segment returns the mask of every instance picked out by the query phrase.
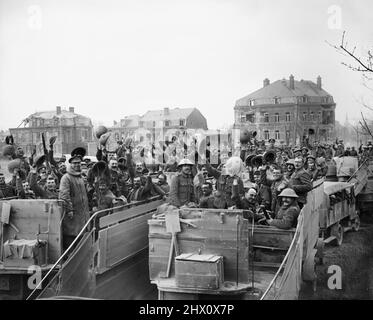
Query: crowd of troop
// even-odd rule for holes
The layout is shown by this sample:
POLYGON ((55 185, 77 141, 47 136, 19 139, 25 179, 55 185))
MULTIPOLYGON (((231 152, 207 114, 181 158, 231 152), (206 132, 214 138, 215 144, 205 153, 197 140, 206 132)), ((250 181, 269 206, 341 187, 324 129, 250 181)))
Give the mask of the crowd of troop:
POLYGON ((0 173, 0 198, 17 197, 23 199, 60 199, 63 204, 65 215, 63 222, 64 247, 70 244, 93 213, 119 206, 148 199, 154 196, 164 197, 170 205, 178 207, 186 206, 191 207, 223 209, 235 208, 244 210, 244 217, 273 226, 286 229, 295 227, 300 210, 307 201, 307 194, 312 188, 312 182, 326 175, 330 161, 335 157, 342 156, 358 157, 362 160, 373 157, 373 146, 371 142, 357 149, 343 146, 343 141, 337 139, 335 144, 323 144, 316 142, 311 146, 294 147, 276 144, 275 140, 271 139, 266 143, 256 141, 242 144, 240 154, 236 156, 229 153, 224 157, 219 155, 219 162, 214 164, 210 161, 208 144, 203 163, 199 162, 198 150, 193 161, 187 158, 170 157, 167 162, 148 166, 142 159, 143 154, 134 151, 130 144, 119 141, 116 150, 109 151, 102 144, 98 147, 95 161, 87 157, 85 148, 75 148, 68 160, 63 156, 55 159, 53 152, 54 139, 50 139, 49 151, 37 157, 35 151, 30 157, 26 157, 22 148, 12 145, 11 161, 7 167, 13 178, 6 183, 4 174, 0 173))

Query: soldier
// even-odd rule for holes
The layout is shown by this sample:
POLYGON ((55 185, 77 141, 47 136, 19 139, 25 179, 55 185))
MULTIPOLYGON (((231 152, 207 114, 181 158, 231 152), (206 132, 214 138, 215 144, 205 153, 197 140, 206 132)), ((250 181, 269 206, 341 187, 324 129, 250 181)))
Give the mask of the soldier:
POLYGON ((298 196, 298 204, 301 209, 307 201, 307 193, 312 190, 312 185, 311 178, 308 172, 304 169, 303 158, 299 157, 294 159, 295 166, 295 170, 293 174, 292 174, 288 183, 288 187, 294 190, 298 196))
MULTIPOLYGON (((264 206, 266 210, 270 210, 271 204, 271 194, 269 186, 265 184, 262 178, 262 175, 260 170, 256 170, 255 172, 254 170, 254 181, 257 187, 256 189, 257 193, 257 201, 259 205, 264 205, 264 206)), ((264 171, 265 176, 266 175, 266 171, 264 171)))
POLYGON ((5 182, 5 177, 3 173, 0 173, 0 198, 5 198, 17 196, 14 188, 5 182))
POLYGON ((188 159, 184 159, 179 162, 178 167, 182 170, 174 176, 171 182, 169 198, 168 200, 169 204, 180 207, 189 203, 194 203, 195 199, 194 186, 192 172, 192 168, 194 164, 188 159))
POLYGON ((146 180, 145 185, 142 185, 141 177, 138 176, 134 178, 133 183, 133 188, 129 193, 128 198, 128 202, 133 202, 145 200, 151 196, 151 190, 152 190, 151 186, 152 182, 151 177, 149 174, 146 178, 146 180))
POLYGON ((170 187, 167 181, 167 176, 165 174, 161 173, 158 176, 158 183, 157 183, 160 188, 167 194, 170 192, 170 187))
POLYGON ((284 178, 287 180, 289 180, 292 174, 294 173, 295 169, 295 163, 294 159, 289 159, 286 163, 286 170, 284 174, 284 178))
POLYGON ((200 208, 214 208, 214 201, 215 199, 212 193, 213 191, 212 184, 208 182, 204 182, 201 187, 201 191, 202 195, 200 198, 199 205, 200 208))
POLYGON ((279 195, 282 201, 281 207, 276 214, 276 217, 273 219, 268 219, 267 222, 270 226, 273 226, 282 229, 288 229, 296 227, 297 223, 297 219, 300 213, 300 209, 297 203, 298 197, 294 190, 290 188, 285 188, 279 195))
POLYGON ((62 177, 60 185, 59 195, 59 199, 63 201, 63 205, 65 212, 65 214, 62 225, 63 229, 63 246, 66 250, 71 244, 89 219, 89 210, 88 199, 84 182, 81 176, 81 162, 85 154, 85 148, 77 148, 72 151, 69 161, 70 165, 66 174, 62 177))
POLYGON ((322 169, 316 164, 316 158, 312 155, 310 155, 307 157, 306 170, 309 174, 311 178, 311 181, 314 181, 322 177, 323 175, 322 169))
POLYGON ((358 155, 357 151, 356 151, 354 146, 351 147, 350 156, 354 157, 358 157, 358 155))
POLYGON ((231 157, 224 166, 222 171, 215 170, 207 161, 205 166, 209 175, 214 177, 216 180, 216 188, 219 192, 221 196, 226 202, 228 207, 231 207, 235 205, 235 201, 232 194, 233 186, 233 182, 236 178, 238 182, 238 195, 242 198, 244 195, 244 189, 243 182, 241 178, 237 176, 243 170, 244 166, 241 159, 238 157, 231 157), (240 168, 233 168, 234 165, 240 168))

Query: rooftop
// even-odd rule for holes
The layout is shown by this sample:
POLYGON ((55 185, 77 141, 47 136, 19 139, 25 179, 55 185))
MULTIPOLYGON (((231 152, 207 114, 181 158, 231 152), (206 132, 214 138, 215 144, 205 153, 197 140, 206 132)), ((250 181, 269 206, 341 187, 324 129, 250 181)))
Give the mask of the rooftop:
POLYGON ((250 94, 236 101, 236 106, 248 106, 250 100, 254 100, 271 98, 278 97, 300 97, 304 96, 313 97, 327 97, 331 95, 321 87, 321 78, 319 77, 317 83, 309 80, 302 80, 298 81, 293 79, 295 78, 291 76, 288 80, 284 79, 276 81, 270 84, 268 79, 264 79, 264 86, 250 94), (291 85, 293 82, 293 86, 291 85))

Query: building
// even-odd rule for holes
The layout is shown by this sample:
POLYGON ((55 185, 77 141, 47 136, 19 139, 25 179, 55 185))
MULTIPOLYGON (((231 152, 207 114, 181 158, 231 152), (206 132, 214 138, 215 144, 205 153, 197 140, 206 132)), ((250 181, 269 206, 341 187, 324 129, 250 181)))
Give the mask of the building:
POLYGON ((168 140, 167 132, 178 131, 182 131, 188 129, 200 129, 207 130, 207 120, 197 108, 165 108, 162 110, 147 111, 143 116, 136 115, 128 116, 121 120, 119 125, 110 128, 108 129, 114 133, 114 137, 116 141, 126 137, 130 136, 140 141, 146 137, 150 139, 152 135, 156 137, 163 135, 162 139, 168 140))
POLYGON ((234 128, 247 128, 250 130, 256 130, 258 134, 258 139, 266 141, 271 138, 293 145, 302 143, 303 139, 308 137, 310 142, 314 140, 323 141, 332 141, 335 137, 335 104, 332 96, 322 88, 322 81, 320 76, 318 76, 316 83, 308 80, 295 81, 293 74, 288 79, 278 80, 272 83, 267 78, 263 82, 263 87, 256 91, 236 101, 234 109, 235 115, 234 128))
POLYGON ((64 110, 58 105, 54 111, 47 111, 37 112, 31 115, 23 121, 23 127, 8 129, 13 136, 16 144, 22 146, 27 154, 30 154, 35 145, 37 149, 37 153, 43 153, 41 133, 45 133, 47 148, 49 144, 49 138, 53 136, 57 136, 54 150, 56 155, 64 154, 68 154, 75 148, 79 146, 87 147, 89 142, 93 142, 93 135, 92 137, 93 128, 92 123, 90 118, 80 115, 75 113, 74 107, 69 107, 69 110, 64 110))

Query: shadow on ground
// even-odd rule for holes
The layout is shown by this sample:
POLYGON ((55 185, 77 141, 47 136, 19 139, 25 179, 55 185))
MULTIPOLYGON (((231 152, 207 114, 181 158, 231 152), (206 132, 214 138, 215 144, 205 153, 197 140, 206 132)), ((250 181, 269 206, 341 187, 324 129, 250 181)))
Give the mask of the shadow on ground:
POLYGON ((324 264, 316 266, 317 280, 317 289, 314 293, 311 285, 305 284, 300 293, 299 299, 306 300, 328 300, 373 299, 373 217, 365 215, 361 217, 361 229, 357 232, 350 231, 345 233, 343 242, 340 247, 329 244, 325 246, 324 253, 324 264), (332 265, 337 265, 341 267, 342 275, 342 289, 338 290, 330 290, 327 285, 329 277, 333 274, 327 274, 328 268, 332 265))

